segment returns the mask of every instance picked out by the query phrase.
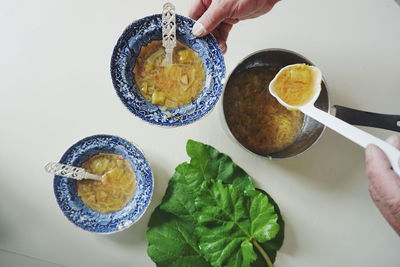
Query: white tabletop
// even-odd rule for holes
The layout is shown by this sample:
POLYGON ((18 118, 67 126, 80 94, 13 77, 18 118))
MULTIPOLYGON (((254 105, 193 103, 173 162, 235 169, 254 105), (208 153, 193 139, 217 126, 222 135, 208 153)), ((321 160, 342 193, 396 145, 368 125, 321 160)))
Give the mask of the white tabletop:
MULTIPOLYGON (((221 101, 209 116, 191 125, 170 129, 150 125, 133 116, 121 103, 112 85, 109 67, 112 50, 123 29, 134 20, 150 14, 159 13, 164 1, 137 1, 131 0, 109 1, 58 1, 50 0, 26 1, 3 1, 0 11, 0 114, 1 122, 0 161, 0 266, 156 266, 146 254, 147 245, 145 234, 151 212, 160 202, 176 165, 189 159, 184 150, 188 138, 207 143, 226 153, 252 176, 259 187, 269 192, 279 205, 286 223, 284 245, 278 253, 276 266, 316 267, 325 266, 378 266, 395 267, 400 265, 400 239, 383 218, 369 196, 362 149, 329 129, 313 148, 300 157, 282 161, 265 160, 248 153, 231 140, 221 126, 221 101), (78 229, 64 217, 54 198, 51 175, 44 173, 44 164, 49 161, 57 161, 68 147, 84 137, 100 133, 118 135, 139 144, 152 165, 155 178, 155 191, 151 205, 140 221, 129 229, 113 235, 99 235, 78 229)), ((392 0, 375 0, 329 1, 313 0, 289 1, 281 1, 268 15, 240 23, 232 29, 225 58, 228 75, 242 58, 255 51, 267 48, 286 48, 302 54, 320 67, 327 81, 332 103, 375 112, 400 114, 400 7, 392 0)), ((178 13, 188 14, 189 0, 175 0, 178 13)), ((367 131, 384 139, 394 132, 362 127, 367 131)))

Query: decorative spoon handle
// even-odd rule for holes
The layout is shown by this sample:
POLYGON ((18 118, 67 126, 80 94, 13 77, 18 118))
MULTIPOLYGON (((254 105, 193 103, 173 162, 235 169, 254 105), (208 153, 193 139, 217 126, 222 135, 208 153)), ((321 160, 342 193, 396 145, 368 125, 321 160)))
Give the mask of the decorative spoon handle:
POLYGON ((101 176, 92 174, 85 171, 85 169, 77 167, 54 162, 49 162, 51 163, 46 164, 45 169, 46 172, 61 176, 78 180, 86 179, 101 180, 102 178, 101 176))
POLYGON ((166 55, 166 60, 167 64, 172 64, 173 62, 172 58, 173 52, 173 50, 176 45, 176 22, 175 9, 174 5, 170 3, 166 3, 163 7, 162 18, 162 42, 164 49, 165 47, 166 55))

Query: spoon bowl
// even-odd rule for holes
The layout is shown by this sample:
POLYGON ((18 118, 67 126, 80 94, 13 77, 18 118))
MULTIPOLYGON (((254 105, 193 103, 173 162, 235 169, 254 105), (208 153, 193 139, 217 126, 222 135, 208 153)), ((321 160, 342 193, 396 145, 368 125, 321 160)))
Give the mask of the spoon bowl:
POLYGON ((269 86, 269 90, 271 94, 277 99, 279 103, 289 109, 298 109, 303 106, 308 105, 313 105, 320 95, 321 89, 322 73, 317 67, 313 66, 309 66, 305 64, 293 64, 282 68, 276 75, 274 79, 270 82, 269 86), (307 101, 303 102, 299 105, 289 104, 282 99, 279 95, 277 91, 277 86, 279 82, 278 78, 284 76, 288 71, 290 76, 294 72, 296 72, 296 68, 305 68, 309 70, 312 75, 311 80, 310 88, 312 92, 307 101))

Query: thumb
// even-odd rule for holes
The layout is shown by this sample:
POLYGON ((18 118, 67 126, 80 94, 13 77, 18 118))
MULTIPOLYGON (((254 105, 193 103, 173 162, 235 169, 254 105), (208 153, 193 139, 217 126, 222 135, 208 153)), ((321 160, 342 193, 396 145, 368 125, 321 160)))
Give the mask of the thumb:
POLYGON ((370 179, 381 179, 381 178, 384 174, 391 173, 391 165, 387 157, 383 151, 377 146, 372 144, 370 144, 366 147, 365 151, 366 161, 366 167, 367 173, 370 179))
POLYGON ((217 2, 219 1, 213 1, 209 7, 204 13, 197 21, 193 27, 192 32, 195 36, 200 37, 201 37, 209 33, 215 29, 221 22, 225 20, 228 16, 227 8, 222 5, 217 2))
POLYGON ((400 136, 395 135, 391 135, 390 137, 386 139, 386 143, 387 142, 392 145, 396 147, 396 148, 400 150, 400 136))

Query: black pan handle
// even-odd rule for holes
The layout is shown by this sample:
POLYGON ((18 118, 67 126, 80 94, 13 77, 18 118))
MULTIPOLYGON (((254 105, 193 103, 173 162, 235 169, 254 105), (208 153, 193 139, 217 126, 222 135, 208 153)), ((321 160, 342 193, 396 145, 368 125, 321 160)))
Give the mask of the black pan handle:
POLYGON ((357 110, 350 108, 345 107, 338 105, 333 106, 336 110, 335 116, 340 119, 344 121, 353 125, 367 126, 385 129, 400 132, 400 115, 394 115, 374 113, 365 111, 357 110))

